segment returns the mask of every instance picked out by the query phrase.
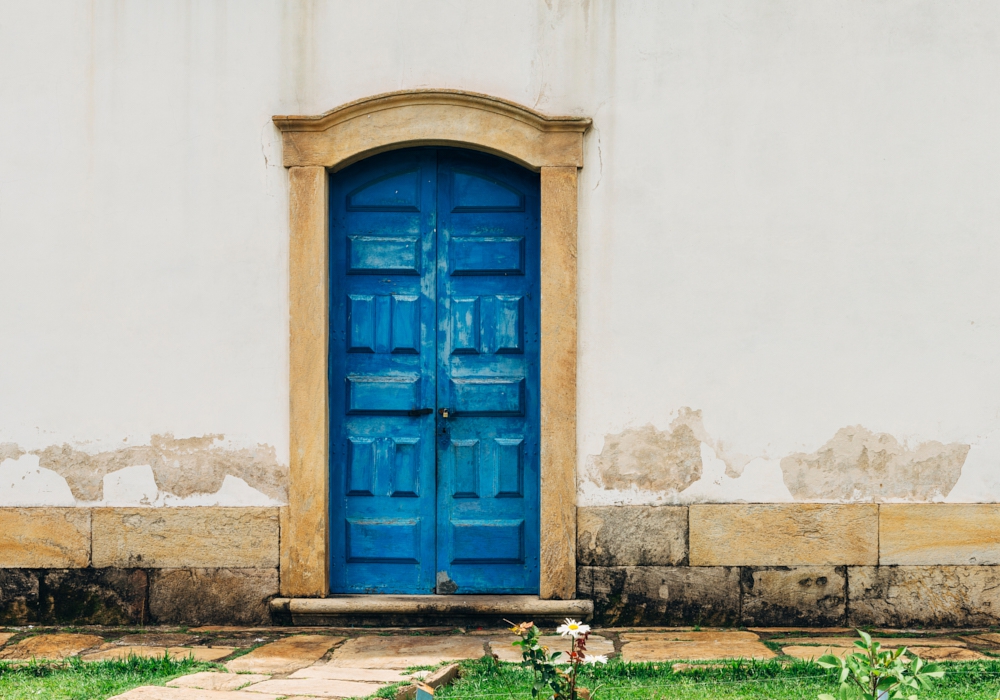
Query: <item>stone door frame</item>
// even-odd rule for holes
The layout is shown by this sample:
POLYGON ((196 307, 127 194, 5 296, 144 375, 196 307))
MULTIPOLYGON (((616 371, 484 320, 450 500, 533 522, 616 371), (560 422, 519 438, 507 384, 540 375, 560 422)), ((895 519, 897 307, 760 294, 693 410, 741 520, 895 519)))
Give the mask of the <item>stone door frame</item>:
POLYGON ((383 94, 352 102, 318 116, 275 116, 272 121, 282 133, 283 163, 289 173, 289 335, 290 458, 289 505, 281 509, 280 590, 287 597, 324 597, 329 595, 329 481, 328 346, 329 321, 328 216, 328 173, 380 152, 414 146, 451 146, 493 153, 540 173, 541 185, 541 519, 540 598, 571 599, 576 591, 576 429, 578 169, 583 166, 583 136, 592 120, 572 117, 550 117, 499 98, 461 91, 419 90, 383 94))

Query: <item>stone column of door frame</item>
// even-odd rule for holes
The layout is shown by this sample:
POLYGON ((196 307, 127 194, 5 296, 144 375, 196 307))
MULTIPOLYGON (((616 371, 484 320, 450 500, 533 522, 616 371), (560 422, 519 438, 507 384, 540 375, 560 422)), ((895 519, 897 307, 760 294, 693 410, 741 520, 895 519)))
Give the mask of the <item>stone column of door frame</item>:
POLYGON ((323 596, 328 590, 328 536, 316 536, 328 532, 328 343, 329 325, 328 214, 327 168, 321 166, 289 167, 290 240, 289 245, 289 344, 290 427, 289 502, 281 519, 280 544, 280 593, 286 596, 323 596))
POLYGON ((415 90, 372 96, 315 116, 274 116, 273 121, 282 134, 284 166, 290 170, 290 463, 289 504, 282 509, 280 592, 286 597, 323 597, 329 594, 328 392, 328 229, 326 173, 380 152, 411 146, 450 146, 490 152, 541 172, 542 286, 541 313, 541 542, 540 598, 569 599, 576 596, 576 455, 577 171, 583 164, 583 135, 592 122, 586 118, 546 116, 511 102, 479 94, 445 90, 415 90))

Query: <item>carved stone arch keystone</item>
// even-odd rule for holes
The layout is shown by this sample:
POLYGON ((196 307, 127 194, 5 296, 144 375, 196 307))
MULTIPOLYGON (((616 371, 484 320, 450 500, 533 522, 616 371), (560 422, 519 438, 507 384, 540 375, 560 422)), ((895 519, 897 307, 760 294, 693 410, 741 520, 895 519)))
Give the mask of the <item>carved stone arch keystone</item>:
POLYGON ((274 116, 273 121, 282 134, 284 166, 289 169, 290 247, 290 466, 289 505, 282 509, 280 578, 283 596, 320 597, 328 595, 329 537, 328 394, 328 200, 327 173, 386 150, 423 145, 453 146, 493 153, 541 173, 541 598, 566 600, 576 595, 576 525, 577 171, 583 164, 583 135, 592 122, 585 118, 547 116, 517 104, 487 95, 448 90, 420 90, 389 93, 357 100, 317 116, 274 116))

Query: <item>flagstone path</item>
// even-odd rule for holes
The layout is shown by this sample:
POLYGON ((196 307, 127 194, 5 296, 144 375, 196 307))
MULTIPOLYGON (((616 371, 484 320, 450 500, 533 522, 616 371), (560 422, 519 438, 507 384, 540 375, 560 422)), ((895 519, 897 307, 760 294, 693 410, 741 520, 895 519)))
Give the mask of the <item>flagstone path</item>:
MULTIPOLYGON (((360 628, 225 627, 218 626, 189 629, 167 628, 128 629, 96 627, 66 632, 53 628, 0 628, 0 661, 19 663, 32 659, 58 660, 76 656, 87 662, 128 656, 190 658, 219 663, 218 670, 197 672, 171 681, 165 686, 145 686, 117 696, 117 700, 248 700, 365 697, 391 684, 408 684, 419 677, 434 683, 435 675, 454 676, 454 671, 415 670, 493 654, 501 661, 517 662, 520 650, 511 643, 518 639, 503 629, 463 629, 444 627, 366 629, 360 628)), ((723 659, 814 659, 827 653, 842 656, 852 652, 856 634, 847 628, 756 628, 737 630, 656 627, 644 628, 596 628, 588 641, 588 653, 634 661, 669 663, 678 672, 723 659)), ((904 646, 927 661, 965 661, 1000 657, 1000 632, 985 629, 875 630, 884 648, 892 649, 904 646)), ((570 641, 546 631, 541 642, 552 651, 569 651, 570 641)))

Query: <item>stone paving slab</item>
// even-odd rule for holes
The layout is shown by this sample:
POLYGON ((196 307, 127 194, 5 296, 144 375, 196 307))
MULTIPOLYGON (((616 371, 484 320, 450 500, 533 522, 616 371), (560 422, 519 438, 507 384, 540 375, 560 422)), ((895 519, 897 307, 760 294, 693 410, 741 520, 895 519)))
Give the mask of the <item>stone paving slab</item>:
POLYGON ((677 632, 639 631, 619 634, 619 638, 623 642, 648 641, 680 641, 703 642, 728 642, 757 641, 761 638, 756 633, 745 631, 681 631, 677 632))
POLYGON ((104 638, 93 635, 62 633, 55 634, 41 634, 24 639, 10 647, 0 650, 0 660, 25 660, 32 659, 61 660, 78 654, 83 651, 100 646, 104 643, 104 638))
MULTIPOLYGON (((523 659, 520 647, 513 646, 513 642, 517 641, 521 638, 513 634, 489 639, 490 649, 501 661, 512 662, 519 662, 523 659)), ((609 656, 615 654, 614 641, 599 635, 590 635, 587 644, 587 653, 591 655, 602 655, 609 656)), ((549 648, 549 652, 561 651, 564 655, 559 658, 565 662, 566 655, 571 650, 572 642, 571 638, 557 635, 543 635, 539 638, 543 645, 549 648)))
POLYGON ((243 688, 245 693, 274 693, 292 696, 308 696, 332 698, 347 698, 366 697, 389 685, 342 680, 316 679, 280 679, 266 681, 243 688))
POLYGON ((481 637, 453 636, 365 636, 349 640, 335 651, 331 661, 331 665, 343 667, 387 669, 438 664, 442 662, 481 658, 485 654, 484 645, 486 641, 481 637))
POLYGON ((224 691, 156 686, 143 686, 113 697, 108 700, 277 700, 286 696, 273 694, 248 693, 243 691, 224 691))
MULTIPOLYGON (((902 646, 924 646, 928 647, 933 646, 963 647, 967 646, 965 642, 959 640, 944 638, 883 638, 875 637, 872 641, 878 641, 884 649, 892 649, 902 646)), ((854 641, 860 641, 860 637, 801 637, 790 640, 773 639, 769 641, 782 644, 787 641, 797 644, 803 644, 854 647, 854 641)))
POLYGON ((230 671, 237 672, 245 671, 275 675, 289 673, 313 664, 324 656, 330 649, 344 641, 344 637, 321 635, 294 635, 259 647, 244 655, 227 663, 226 666, 230 671))
POLYGON ((166 684, 167 687, 188 688, 227 691, 238 690, 248 685, 271 679, 270 676, 261 674, 240 674, 208 671, 196 673, 180 677, 170 681, 166 684))
POLYGON ((330 663, 310 666, 296 671, 288 677, 292 679, 315 679, 338 680, 378 683, 395 683, 409 680, 421 673, 426 674, 426 671, 415 674, 408 674, 395 670, 356 668, 334 666, 330 663))
POLYGON ((94 661, 119 660, 134 656, 142 658, 161 658, 166 655, 175 660, 180 660, 192 657, 195 661, 208 662, 216 661, 230 655, 236 650, 232 647, 174 647, 132 646, 124 647, 116 645, 108 645, 98 651, 81 656, 82 661, 94 661))
POLYGON ((914 654, 925 661, 969 661, 986 659, 990 657, 973 650, 961 647, 924 647, 914 646, 907 649, 914 654))
POLYGON ((852 633, 856 631, 851 628, 841 627, 749 627, 748 630, 752 632, 768 634, 793 634, 797 633, 816 634, 824 634, 831 635, 845 633, 852 633))
MULTIPOLYGON (((915 654, 925 661, 967 661, 985 659, 989 657, 969 649, 961 647, 952 647, 937 646, 933 647, 908 647, 915 654)), ((827 654, 842 658, 860 649, 841 646, 805 646, 793 645, 782 648, 783 653, 794 658, 805 660, 814 660, 827 654)))
POLYGON ((752 641, 680 641, 648 640, 629 642, 622 647, 622 659, 627 662, 652 661, 711 660, 737 658, 762 660, 773 658, 777 655, 763 643, 752 641))
POLYGON ((196 643, 204 637, 182 633, 157 633, 146 633, 128 634, 116 640, 114 643, 125 646, 151 646, 170 647, 187 646, 196 643))

